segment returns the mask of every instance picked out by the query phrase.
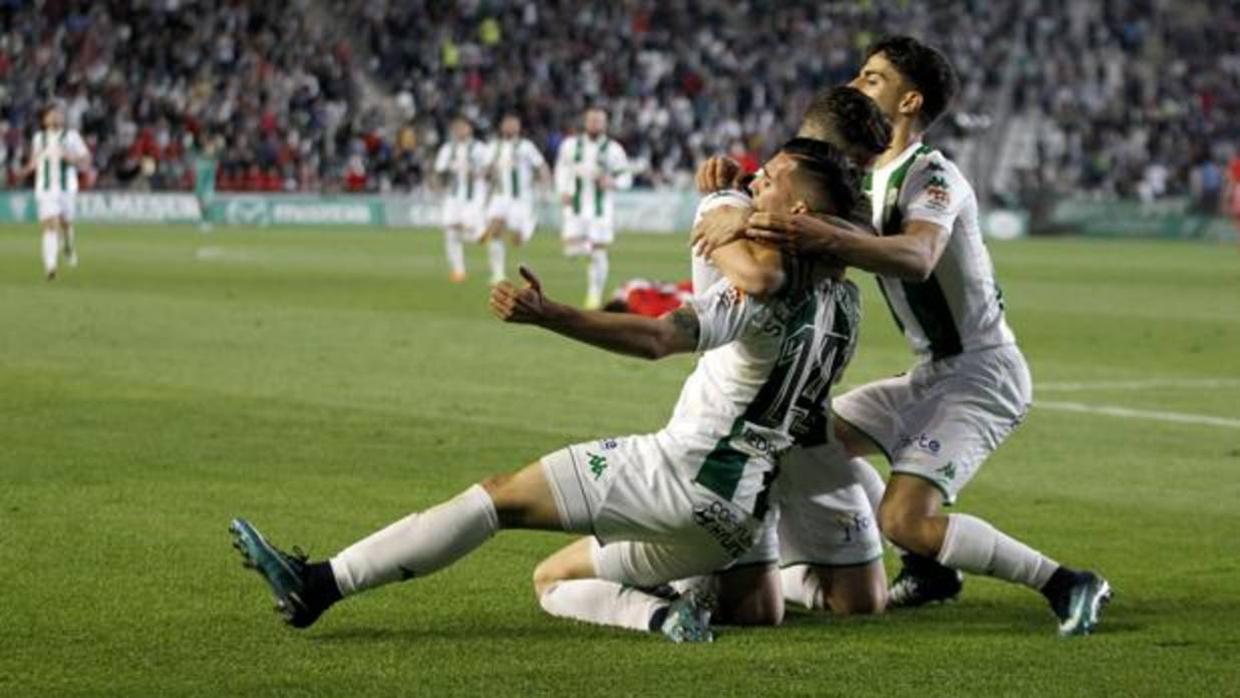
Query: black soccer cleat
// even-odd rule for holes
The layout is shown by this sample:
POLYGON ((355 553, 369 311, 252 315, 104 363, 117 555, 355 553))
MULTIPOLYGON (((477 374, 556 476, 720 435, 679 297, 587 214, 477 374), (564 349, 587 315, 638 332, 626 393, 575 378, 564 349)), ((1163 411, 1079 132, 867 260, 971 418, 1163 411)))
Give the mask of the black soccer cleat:
POLYGON ((913 554, 902 555, 903 567, 893 582, 889 590, 888 606, 894 608, 913 608, 931 603, 951 601, 958 597, 963 587, 963 575, 958 571, 944 566, 933 559, 913 554))
POLYGON ((294 548, 294 555, 283 552, 268 542, 254 526, 244 519, 238 518, 231 522, 229 528, 233 538, 233 547, 241 553, 243 566, 256 570, 268 585, 276 601, 276 611, 282 615, 286 623, 295 628, 306 628, 313 624, 328 606, 318 607, 307 602, 307 556, 294 548))

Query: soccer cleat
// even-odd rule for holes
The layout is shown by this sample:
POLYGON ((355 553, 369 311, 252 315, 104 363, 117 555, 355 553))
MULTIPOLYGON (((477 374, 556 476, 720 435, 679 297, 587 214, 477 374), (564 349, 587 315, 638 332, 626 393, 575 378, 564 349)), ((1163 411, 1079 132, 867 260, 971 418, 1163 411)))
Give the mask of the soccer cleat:
POLYGON ((233 538, 233 546, 241 553, 243 566, 256 570, 269 586, 276 601, 276 610, 283 616, 286 623, 296 628, 305 628, 313 624, 325 609, 312 607, 305 602, 307 557, 295 549, 296 555, 289 555, 269 543, 254 526, 244 519, 238 518, 231 522, 229 528, 233 538))
POLYGON ((1067 594, 1066 603, 1052 603, 1052 608, 1060 621, 1059 635, 1064 637, 1089 635, 1097 628, 1103 610, 1113 597, 1113 591, 1108 581, 1093 572, 1080 572, 1067 594))
POLYGON ((75 268, 78 266, 79 262, 78 256, 75 250, 70 247, 65 254, 66 262, 70 267, 75 268))
POLYGON ((57 273, 55 269, 51 269, 46 271, 45 277, 47 281, 55 281, 57 273))
POLYGON ((713 642, 714 636, 710 626, 710 619, 715 601, 711 595, 689 590, 668 605, 666 618, 660 628, 663 634, 674 643, 688 643, 713 642))
POLYGON ((910 554, 903 555, 904 565, 890 587, 888 605, 893 608, 913 608, 936 602, 943 602, 955 599, 961 592, 963 585, 963 576, 959 571, 943 566, 933 559, 910 554))
POLYGON ((463 283, 466 281, 467 277, 466 273, 462 271, 453 271, 450 275, 450 281, 453 283, 463 283))

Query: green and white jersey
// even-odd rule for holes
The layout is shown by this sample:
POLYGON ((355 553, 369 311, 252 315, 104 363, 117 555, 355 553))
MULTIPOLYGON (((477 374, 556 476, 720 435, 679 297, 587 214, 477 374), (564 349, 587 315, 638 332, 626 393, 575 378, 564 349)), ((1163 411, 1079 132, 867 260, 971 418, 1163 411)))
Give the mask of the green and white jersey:
POLYGON ((853 355, 860 318, 859 294, 853 283, 832 278, 824 267, 810 260, 787 261, 787 284, 780 293, 763 301, 743 294, 724 278, 688 302, 697 315, 701 332, 699 350, 705 352, 684 385, 670 422, 657 436, 665 452, 678 454, 676 460, 690 480, 761 518, 766 512, 769 487, 776 476, 778 457, 794 445, 811 446, 825 442, 827 406, 830 390, 853 355))
POLYGON ((515 139, 498 139, 491 146, 491 166, 497 187, 496 195, 515 199, 532 200, 535 171, 547 165, 542 154, 532 142, 524 138, 515 139))
POLYGON ((911 145, 893 161, 872 171, 865 179, 865 188, 871 200, 874 227, 884 236, 901 234, 904 224, 915 219, 942 225, 950 234, 947 245, 930 278, 922 283, 881 275, 877 280, 895 320, 915 353, 937 360, 970 351, 1015 343, 1015 336, 1006 322, 1001 291, 979 225, 978 203, 974 192, 957 167, 942 154, 918 142, 911 145))
POLYGON ((32 137, 31 151, 36 165, 35 174, 35 194, 77 193, 78 188, 77 169, 72 160, 89 156, 89 151, 77 130, 41 130, 32 137))
POLYGON ((491 159, 490 149, 483 142, 473 139, 465 141, 450 140, 441 146, 437 155, 434 168, 436 173, 448 174, 450 178, 449 197, 462 201, 480 202, 485 200, 487 190, 486 175, 491 159))
POLYGON ((619 143, 604 134, 596 138, 580 135, 567 137, 561 144, 558 152, 555 173, 557 193, 570 195, 569 214, 580 217, 610 219, 613 206, 613 191, 597 187, 597 179, 604 175, 613 179, 617 189, 629 189, 633 182, 626 153, 619 143))

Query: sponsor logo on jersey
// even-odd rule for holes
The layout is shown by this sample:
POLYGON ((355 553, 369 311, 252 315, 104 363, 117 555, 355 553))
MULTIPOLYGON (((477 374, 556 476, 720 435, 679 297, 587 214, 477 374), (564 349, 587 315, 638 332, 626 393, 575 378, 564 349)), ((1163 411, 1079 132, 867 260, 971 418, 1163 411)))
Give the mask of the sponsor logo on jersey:
POLYGON ((753 533, 733 509, 717 501, 706 504, 696 504, 693 510, 693 520, 718 542, 732 557, 738 557, 746 552, 753 544, 753 533))

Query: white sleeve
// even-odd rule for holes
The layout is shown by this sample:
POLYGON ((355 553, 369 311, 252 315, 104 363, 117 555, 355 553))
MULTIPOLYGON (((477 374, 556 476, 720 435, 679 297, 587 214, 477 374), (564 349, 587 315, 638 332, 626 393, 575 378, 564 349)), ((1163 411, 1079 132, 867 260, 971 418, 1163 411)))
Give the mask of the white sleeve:
POLYGON ((609 175, 615 180, 616 189, 628 189, 632 187, 633 178, 628 159, 623 147, 617 142, 613 140, 609 142, 607 161, 609 175))
POLYGON ((493 150, 491 145, 483 142, 476 142, 473 147, 471 169, 474 175, 482 174, 491 165, 493 150))
POLYGON ((554 175, 556 190, 562 194, 571 194, 573 190, 573 183, 574 175, 572 165, 573 153, 576 141, 574 137, 569 137, 562 140, 559 146, 554 175))
POLYGON ((540 150, 529 140, 523 140, 521 144, 523 156, 530 166, 537 170, 547 165, 545 159, 540 150))
POLYGON ((726 279, 721 279, 704 293, 700 293, 691 298, 686 304, 694 310, 699 324, 699 340, 697 351, 703 352, 729 343, 741 337, 748 326, 762 306, 756 301, 739 290, 726 279))
POLYGON ((74 130, 68 132, 66 136, 66 150, 71 157, 78 158, 90 157, 90 152, 78 131, 74 130))
MULTIPOLYGON (((705 213, 719 207, 735 207, 749 209, 753 209, 753 200, 749 195, 739 190, 722 190, 703 197, 696 210, 694 217, 695 227, 705 213)), ((723 275, 709 259, 697 254, 692 254, 691 273, 694 293, 701 293, 713 286, 723 275)))
POLYGON ((437 155, 434 166, 435 173, 443 173, 448 171, 450 167, 450 144, 445 143, 440 148, 437 155))
POLYGON ((936 153, 928 156, 909 173, 900 195, 900 203, 906 222, 916 220, 938 224, 950 232, 956 218, 971 194, 971 187, 952 163, 948 162, 936 153))

